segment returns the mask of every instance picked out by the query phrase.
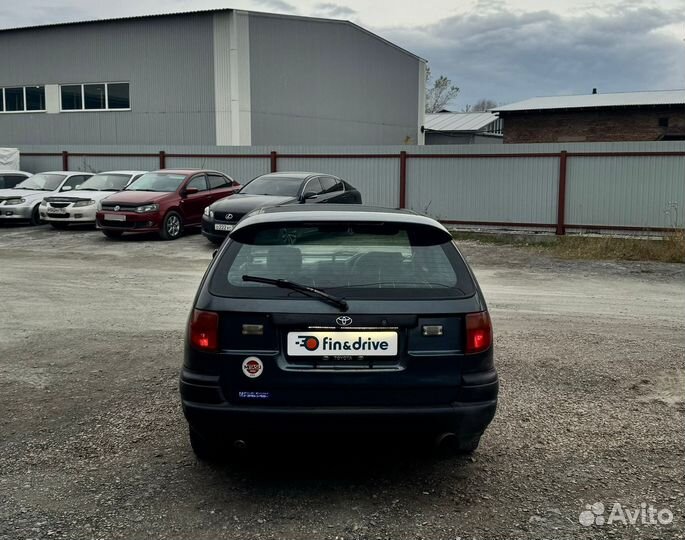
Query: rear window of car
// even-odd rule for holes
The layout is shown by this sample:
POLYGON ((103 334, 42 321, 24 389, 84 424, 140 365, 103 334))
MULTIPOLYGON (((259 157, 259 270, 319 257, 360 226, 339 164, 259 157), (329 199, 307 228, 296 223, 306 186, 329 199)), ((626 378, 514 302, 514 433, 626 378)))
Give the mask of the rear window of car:
POLYGON ((243 281, 243 275, 289 280, 299 284, 315 287, 346 298, 451 298, 469 296, 475 292, 475 286, 465 263, 451 241, 445 239, 444 231, 437 234, 431 232, 432 227, 391 224, 327 224, 321 224, 268 226, 240 236, 240 241, 232 240, 222 254, 210 281, 210 293, 221 296, 265 298, 302 297, 299 293, 269 285, 243 281))

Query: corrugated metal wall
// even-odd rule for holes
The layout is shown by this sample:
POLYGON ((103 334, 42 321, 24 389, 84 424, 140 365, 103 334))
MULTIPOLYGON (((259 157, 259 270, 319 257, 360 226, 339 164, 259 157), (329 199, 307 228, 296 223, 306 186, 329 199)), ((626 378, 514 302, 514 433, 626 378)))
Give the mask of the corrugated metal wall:
POLYGON ((175 145, 218 144, 397 144, 418 142, 423 103, 419 98, 424 62, 371 34, 346 22, 222 10, 216 11, 49 26, 0 31, 0 86, 48 85, 48 95, 57 85, 91 83, 126 82, 130 84, 130 110, 23 112, 19 114, 0 113, 0 144, 10 146, 25 144, 99 144, 103 145, 154 144, 175 145))
POLYGON ((112 21, 104 21, 82 24, 0 32, 0 86, 117 82, 130 82, 131 111, 38 113, 0 114, 0 145, 37 144, 147 144, 152 140, 160 144, 215 144, 215 112, 213 74, 213 15, 205 13, 112 21))
POLYGON ((549 224, 555 222, 558 181, 558 158, 491 158, 429 159, 408 159, 407 201, 410 208, 446 220, 464 221, 521 222, 549 224))
POLYGON ((683 226, 683 214, 685 198, 685 157, 667 157, 647 156, 643 157, 572 157, 568 161, 566 220, 569 224, 630 226, 637 227, 673 227, 673 213, 670 205, 674 202, 678 203, 680 212, 679 225, 683 226))
POLYGON ((363 145, 417 143, 419 123, 419 86, 425 81, 421 80, 420 60, 364 31, 349 24, 313 19, 288 19, 275 15, 251 13, 249 19, 252 137, 252 144, 312 144, 323 145, 346 144, 363 145))
MULTIPOLYGON (((669 227, 685 223, 685 155, 650 155, 574 156, 573 153, 685 152, 685 142, 656 142, 651 143, 630 143, 572 144, 433 146, 373 146, 343 147, 297 146, 253 147, 178 146, 163 148, 167 153, 199 154, 254 155, 262 157, 167 157, 167 167, 207 167, 222 170, 242 183, 270 170, 269 152, 276 151, 278 155, 278 170, 303 170, 333 173, 345 179, 361 190, 365 204, 397 207, 400 200, 400 152, 408 151, 406 182, 406 207, 448 221, 509 223, 512 228, 526 228, 522 224, 555 224, 557 219, 560 153, 563 149, 570 153, 567 161, 565 223, 575 225, 630 227, 669 227), (444 157, 411 157, 438 154, 444 157), (543 155, 520 157, 530 153, 543 155)), ((65 148, 71 152, 152 153, 153 157, 69 157, 70 169, 95 171, 121 168, 155 169, 159 166, 158 147, 120 147, 82 146, 65 148)), ((61 168, 61 157, 35 157, 22 155, 22 168, 33 172, 61 168)), ((23 146, 21 152, 61 152, 64 148, 52 146, 23 146)))

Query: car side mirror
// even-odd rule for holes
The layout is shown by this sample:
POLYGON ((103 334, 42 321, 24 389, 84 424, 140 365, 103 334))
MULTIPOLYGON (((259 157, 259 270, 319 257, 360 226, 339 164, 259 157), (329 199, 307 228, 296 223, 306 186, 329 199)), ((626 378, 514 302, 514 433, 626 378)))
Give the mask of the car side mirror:
POLYGON ((72 186, 63 186, 61 190, 59 190, 64 192, 67 191, 71 191, 73 189, 72 186))
POLYGON ((313 191, 308 191, 304 193, 303 192, 301 199, 303 202, 310 199, 314 199, 318 197, 318 193, 317 193, 313 191))
POLYGON ((186 196, 198 193, 199 191, 199 189, 194 187, 188 187, 184 189, 183 196, 186 196))

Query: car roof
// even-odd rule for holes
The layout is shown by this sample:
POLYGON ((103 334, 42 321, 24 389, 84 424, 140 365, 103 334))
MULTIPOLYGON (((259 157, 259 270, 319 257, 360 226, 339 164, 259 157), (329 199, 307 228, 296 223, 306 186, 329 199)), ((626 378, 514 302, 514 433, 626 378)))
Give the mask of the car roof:
POLYGON ((145 172, 159 172, 170 173, 183 174, 188 175, 200 172, 217 173, 221 174, 225 176, 225 174, 220 171, 210 169, 196 168, 180 168, 176 169, 167 168, 161 169, 150 171, 145 172))
POLYGON ((268 207, 257 209, 246 216, 237 224, 232 233, 250 226, 267 223, 327 221, 336 222, 375 222, 398 223, 429 226, 439 229, 449 234, 446 228, 434 219, 406 209, 394 209, 361 205, 345 204, 326 204, 324 210, 317 205, 288 205, 268 207))
POLYGON ((330 176, 338 178, 334 175, 326 173, 311 172, 299 171, 288 171, 286 172, 280 172, 268 173, 260 176, 260 178, 265 177, 274 177, 281 178, 285 177, 294 178, 299 178, 304 179, 313 176, 330 176))
POLYGON ((37 173, 34 174, 59 174, 68 175, 85 174, 92 175, 96 173, 94 173, 83 171, 41 171, 37 173))
POLYGON ((148 172, 149 171, 135 170, 114 170, 110 171, 102 171, 94 174, 97 174, 95 175, 106 174, 124 174, 131 175, 140 174, 148 172))

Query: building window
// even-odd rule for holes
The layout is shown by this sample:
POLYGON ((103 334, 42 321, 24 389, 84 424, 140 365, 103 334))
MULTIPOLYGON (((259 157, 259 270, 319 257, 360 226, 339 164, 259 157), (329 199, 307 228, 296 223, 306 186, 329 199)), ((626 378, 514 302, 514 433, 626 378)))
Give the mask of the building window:
POLYGON ((24 111, 24 100, 23 87, 17 87, 13 88, 5 88, 5 107, 7 112, 15 112, 24 111))
POLYGON ((61 98, 61 107, 62 111, 80 111, 84 110, 93 111, 120 110, 130 110, 129 83, 88 83, 86 84, 64 85, 60 86, 61 98))
POLYGON ((107 85, 108 93, 108 105, 110 109, 126 109, 130 108, 129 87, 129 83, 111 83, 107 85))
POLYGON ((82 89, 81 85, 68 85, 66 86, 61 86, 61 106, 62 110, 80 110, 83 108, 82 101, 82 89))
POLYGON ((83 88, 84 98, 84 108, 91 110, 101 110, 107 108, 106 101, 105 84, 85 84, 83 88))
POLYGON ((26 110, 31 111, 40 111, 45 110, 45 88, 42 86, 34 86, 32 87, 25 87, 26 106, 26 110))
POLYGON ((43 86, 33 86, 25 87, 16 87, 0 88, 0 112, 45 112, 45 90, 43 86))
POLYGON ((659 127, 668 127, 669 123, 669 118, 667 117, 661 117, 658 119, 658 123, 659 127))

